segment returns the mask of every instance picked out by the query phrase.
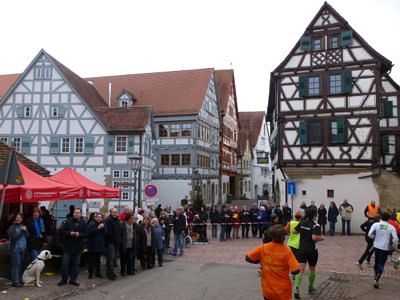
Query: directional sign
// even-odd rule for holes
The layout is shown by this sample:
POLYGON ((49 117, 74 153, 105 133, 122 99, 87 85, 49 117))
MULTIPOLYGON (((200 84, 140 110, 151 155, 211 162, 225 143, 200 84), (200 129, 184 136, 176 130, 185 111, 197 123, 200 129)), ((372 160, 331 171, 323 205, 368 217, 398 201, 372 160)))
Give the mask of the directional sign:
POLYGON ((296 182, 292 181, 288 181, 287 184, 287 194, 290 195, 295 195, 296 193, 296 182))
POLYGON ((158 191, 157 187, 153 184, 147 184, 144 189, 144 191, 145 195, 149 198, 153 198, 157 196, 158 192, 158 191))

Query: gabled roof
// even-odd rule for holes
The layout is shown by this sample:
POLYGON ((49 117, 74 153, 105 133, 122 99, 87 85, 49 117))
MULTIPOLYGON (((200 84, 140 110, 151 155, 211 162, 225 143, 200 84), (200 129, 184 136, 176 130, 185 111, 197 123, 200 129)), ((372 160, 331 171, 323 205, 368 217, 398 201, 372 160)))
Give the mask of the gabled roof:
MULTIPOLYGON (((43 176, 49 176, 50 172, 46 169, 29 159, 25 156, 17 152, 16 151, 16 155, 17 161, 21 162, 21 163, 34 172, 43 176)), ((3 166, 6 162, 8 158, 9 152, 11 151, 11 147, 0 141, 0 166, 3 166)))
POLYGON ((265 112, 263 111, 256 111, 254 112, 239 112, 239 115, 241 127, 240 131, 249 133, 248 134, 250 139, 251 147, 254 148, 257 144, 261 129, 265 116, 265 112))
POLYGON ((142 105, 151 106, 155 116, 184 115, 196 115, 199 113, 206 95, 208 86, 213 74, 213 68, 203 69, 163 72, 110 76, 86 78, 92 82, 94 87, 97 89, 104 99, 108 99, 109 87, 109 83, 111 83, 111 100, 112 106, 118 106, 117 97, 121 90, 125 89, 134 95, 137 100, 136 105, 142 105))
POLYGON ((151 113, 152 111, 150 107, 135 107, 124 108, 126 107, 106 107, 98 108, 97 112, 101 117, 104 121, 107 127, 107 131, 111 132, 126 131, 144 131, 151 118, 151 113))
POLYGON ((236 109, 236 112, 238 112, 237 108, 237 104, 236 93, 235 87, 234 72, 231 68, 227 70, 217 70, 213 73, 215 74, 216 86, 218 98, 220 102, 220 110, 222 115, 223 115, 228 112, 227 111, 229 96, 231 89, 231 85, 233 85, 233 89, 236 109))
POLYGON ((0 75, 0 101, 2 98, 7 92, 20 75, 21 74, 8 74, 4 75, 0 75))
MULTIPOLYGON (((307 27, 303 34, 304 35, 311 34, 313 27, 313 25, 320 16, 324 10, 328 11, 339 21, 339 26, 345 29, 353 31, 353 36, 372 56, 382 63, 382 73, 389 72, 392 66, 392 62, 388 59, 379 53, 368 44, 349 24, 328 2, 324 2, 324 3, 318 12, 307 27)), ((296 44, 287 56, 278 66, 273 72, 275 73, 281 69, 295 52, 298 47, 300 40, 301 36, 296 44)))

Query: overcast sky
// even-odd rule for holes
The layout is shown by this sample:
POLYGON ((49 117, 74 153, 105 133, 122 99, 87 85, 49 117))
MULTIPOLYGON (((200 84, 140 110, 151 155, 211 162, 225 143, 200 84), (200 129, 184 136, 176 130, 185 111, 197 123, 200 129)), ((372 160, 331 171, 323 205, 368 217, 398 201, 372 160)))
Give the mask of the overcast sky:
MULTIPOLYGON (((268 94, 269 73, 285 58, 324 2, 315 0, 262 0, 258 1, 248 0, 239 1, 229 0, 181 0, 140 1, 100 0, 31 0, 15 1, 1 1, 0 6, 1 15, 0 19, 1 37, 0 74, 19 73, 23 71, 41 48, 45 50, 82 77, 213 67, 218 68, 234 68, 240 111, 266 110, 268 94)), ((371 46, 394 63, 392 77, 400 84, 400 0, 332 0, 328 1, 371 46)))

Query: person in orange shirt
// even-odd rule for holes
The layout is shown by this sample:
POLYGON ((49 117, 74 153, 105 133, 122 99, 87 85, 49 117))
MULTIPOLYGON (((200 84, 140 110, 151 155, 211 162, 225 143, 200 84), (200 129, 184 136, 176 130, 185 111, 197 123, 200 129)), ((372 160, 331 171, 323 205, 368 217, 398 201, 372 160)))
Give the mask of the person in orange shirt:
POLYGON ((286 231, 282 225, 274 225, 268 230, 268 234, 272 237, 272 242, 260 246, 252 250, 246 254, 246 261, 250 263, 256 264, 260 263, 262 268, 261 281, 264 299, 275 300, 285 300, 292 299, 292 285, 289 276, 289 272, 296 275, 300 270, 300 264, 298 263, 291 250, 284 244, 286 231))

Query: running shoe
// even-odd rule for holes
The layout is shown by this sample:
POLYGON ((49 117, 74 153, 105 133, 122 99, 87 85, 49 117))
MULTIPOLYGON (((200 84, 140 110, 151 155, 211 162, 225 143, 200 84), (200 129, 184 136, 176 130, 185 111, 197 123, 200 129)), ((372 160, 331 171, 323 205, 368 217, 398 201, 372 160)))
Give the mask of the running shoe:
POLYGON ((377 280, 374 280, 373 286, 375 287, 373 288, 379 289, 379 284, 377 280))
POLYGON ((358 266, 360 270, 363 270, 362 266, 363 265, 358 262, 356 262, 356 266, 358 266))
POLYGON ((296 288, 294 294, 295 299, 300 299, 300 293, 298 288, 296 288))
POLYGON ((310 295, 313 295, 315 292, 316 291, 314 287, 309 287, 308 292, 310 295))

